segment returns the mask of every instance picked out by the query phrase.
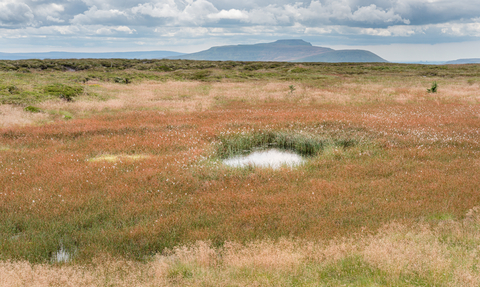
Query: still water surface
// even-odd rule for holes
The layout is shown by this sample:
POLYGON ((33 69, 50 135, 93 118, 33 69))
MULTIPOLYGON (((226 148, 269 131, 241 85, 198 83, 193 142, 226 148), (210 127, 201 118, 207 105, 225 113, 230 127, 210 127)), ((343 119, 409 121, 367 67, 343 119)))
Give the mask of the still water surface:
POLYGON ((257 151, 245 156, 238 156, 226 159, 222 162, 226 165, 233 167, 245 167, 250 165, 258 167, 269 167, 274 169, 278 169, 282 166, 286 166, 293 167, 299 165, 304 162, 304 159, 299 155, 293 152, 275 149, 268 149, 270 150, 257 151))

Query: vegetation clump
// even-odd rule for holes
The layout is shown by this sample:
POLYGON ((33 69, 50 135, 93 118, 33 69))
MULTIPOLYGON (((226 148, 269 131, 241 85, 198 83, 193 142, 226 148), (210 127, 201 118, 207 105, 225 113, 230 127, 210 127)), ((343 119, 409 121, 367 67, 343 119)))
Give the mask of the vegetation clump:
POLYGON ((33 113, 39 113, 43 111, 39 108, 34 106, 28 106, 24 108, 24 112, 25 111, 33 113))
POLYGON ((294 85, 289 85, 290 93, 291 95, 296 89, 294 85))
POLYGON ((322 137, 312 135, 300 134, 296 134, 291 132, 279 131, 269 131, 265 132, 258 132, 247 134, 233 134, 219 137, 220 143, 217 149, 217 155, 221 158, 225 158, 236 155, 249 153, 253 150, 261 149, 265 149, 273 147, 281 149, 294 151, 304 156, 314 156, 320 153, 327 148, 331 147, 336 148, 348 148, 357 144, 357 140, 344 138, 322 137))
POLYGON ((7 85, 5 86, 0 86, 0 90, 2 90, 11 94, 18 94, 20 91, 18 87, 14 85, 7 85))
POLYGON ((44 93, 47 94, 53 95, 66 101, 73 101, 76 96, 80 95, 84 91, 83 87, 79 86, 74 86, 64 85, 66 84, 54 83, 56 84, 51 84, 46 86, 44 89, 44 93))
POLYGON ((127 84, 131 83, 131 80, 129 78, 115 77, 114 80, 115 83, 120 83, 127 84))
POLYGON ((436 93, 437 91, 438 86, 435 80, 432 84, 431 88, 426 90, 428 91, 426 92, 431 93, 436 93))

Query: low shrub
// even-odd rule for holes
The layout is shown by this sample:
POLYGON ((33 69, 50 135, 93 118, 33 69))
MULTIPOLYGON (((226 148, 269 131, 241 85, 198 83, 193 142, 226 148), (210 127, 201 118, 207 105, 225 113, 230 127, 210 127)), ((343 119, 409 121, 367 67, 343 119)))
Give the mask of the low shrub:
POLYGON ((0 85, 0 92, 2 92, 12 94, 18 94, 20 91, 18 87, 14 85, 5 85, 7 86, 0 85))
POLYGON ((431 93, 436 93, 437 91, 438 86, 435 80, 432 84, 431 88, 426 90, 428 91, 426 92, 431 93))
POLYGON ((127 84, 131 83, 131 80, 129 78, 115 77, 114 80, 115 83, 120 83, 127 84))
POLYGON ((42 110, 34 106, 28 106, 24 108, 24 112, 25 111, 33 113, 38 113, 42 112, 42 110))
POLYGON ((63 99, 67 101, 73 101, 74 97, 78 96, 79 95, 84 91, 83 87, 79 86, 71 86, 63 84, 55 83, 57 84, 53 84, 47 85, 44 89, 44 93, 47 94, 53 95, 59 98, 63 99))

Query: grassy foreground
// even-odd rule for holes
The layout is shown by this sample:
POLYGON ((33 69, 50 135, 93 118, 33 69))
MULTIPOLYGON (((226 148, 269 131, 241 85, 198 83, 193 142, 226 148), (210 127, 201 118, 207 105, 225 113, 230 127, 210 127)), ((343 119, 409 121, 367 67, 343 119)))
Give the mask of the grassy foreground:
POLYGON ((478 286, 480 275, 478 271, 479 220, 475 206, 480 205, 480 88, 480 66, 427 66, 380 64, 304 64, 170 61, 158 62, 112 61, 109 66, 101 61, 58 61, 1 61, 0 84, 0 268, 0 285, 101 285, 149 286, 164 285, 271 285, 303 285, 478 286), (223 157, 267 146, 293 149, 306 156, 308 162, 295 169, 228 168, 220 163, 223 157), (439 83, 437 93, 427 93, 433 82, 439 83))
POLYGON ((255 241, 244 245, 227 241, 222 247, 213 247, 210 242, 199 241, 194 244, 175 248, 154 257, 146 263, 103 257, 99 257, 87 265, 59 265, 40 264, 32 265, 27 262, 0 262, 0 285, 5 286, 476 286, 480 285, 478 247, 480 243, 480 209, 474 208, 460 221, 446 220, 432 226, 426 223, 407 226, 395 223, 384 226, 373 235, 358 234, 349 238, 322 242, 316 242, 288 239, 255 241))

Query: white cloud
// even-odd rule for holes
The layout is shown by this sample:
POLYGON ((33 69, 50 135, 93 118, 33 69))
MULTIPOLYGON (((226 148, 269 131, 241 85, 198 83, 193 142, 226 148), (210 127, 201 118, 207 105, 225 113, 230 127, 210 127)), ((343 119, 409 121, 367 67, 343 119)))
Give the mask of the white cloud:
POLYGON ((52 16, 58 17, 62 11, 63 12, 65 10, 64 6, 59 4, 52 3, 50 4, 44 4, 36 6, 34 10, 34 14, 37 16, 43 17, 52 16))
POLYGON ((169 0, 165 3, 158 3, 154 5, 151 3, 140 4, 137 6, 132 8, 131 11, 135 14, 147 15, 152 17, 161 18, 173 18, 178 17, 181 12, 178 8, 176 4, 173 0, 169 0))
POLYGON ((81 14, 75 16, 70 22, 73 24, 98 24, 103 23, 105 24, 113 22, 122 22, 128 20, 128 16, 126 12, 115 9, 104 10, 100 10, 95 6, 91 6, 89 10, 81 14))
POLYGON ((220 12, 212 14, 208 14, 210 15, 206 16, 210 19, 216 19, 214 20, 223 19, 242 20, 244 20, 248 18, 248 16, 245 12, 235 9, 231 9, 229 10, 221 10, 220 12))
POLYGON ((381 29, 367 28, 363 28, 365 29, 360 29, 360 34, 378 36, 390 36, 392 35, 390 31, 387 30, 389 29, 381 29))
POLYGON ((61 23, 65 22, 65 21, 58 18, 56 18, 51 16, 47 16, 46 18, 47 20, 52 22, 61 23))
POLYGON ((79 28, 75 26, 54 26, 52 27, 51 27, 53 31, 57 32, 63 35, 73 35, 79 32, 79 28))
POLYGON ((103 35, 111 35, 117 33, 115 32, 120 32, 128 34, 132 34, 136 32, 136 30, 134 29, 130 29, 129 27, 125 26, 119 26, 117 27, 104 27, 96 30, 96 34, 103 35))
POLYGON ((27 4, 15 1, 6 0, 1 2, 0 3, 0 26, 4 26, 8 27, 11 26, 23 25, 23 26, 31 24, 34 18, 33 12, 27 4))
POLYGON ((379 9, 376 5, 372 4, 368 6, 361 7, 350 16, 351 19, 357 21, 369 23, 374 23, 381 22, 385 23, 398 22, 402 22, 406 24, 410 24, 410 21, 408 19, 404 19, 399 15, 394 13, 393 8, 386 11, 379 9))
POLYGON ((328 34, 332 33, 333 29, 332 28, 328 28, 310 27, 306 27, 304 33, 306 34, 315 35, 328 34))
POLYGON ((208 35, 210 33, 211 29, 203 27, 156 27, 155 32, 164 37, 196 37, 208 35))
POLYGON ((480 18, 475 18, 469 23, 451 23, 436 25, 442 28, 441 29, 442 33, 455 36, 463 36, 480 37, 480 18))

